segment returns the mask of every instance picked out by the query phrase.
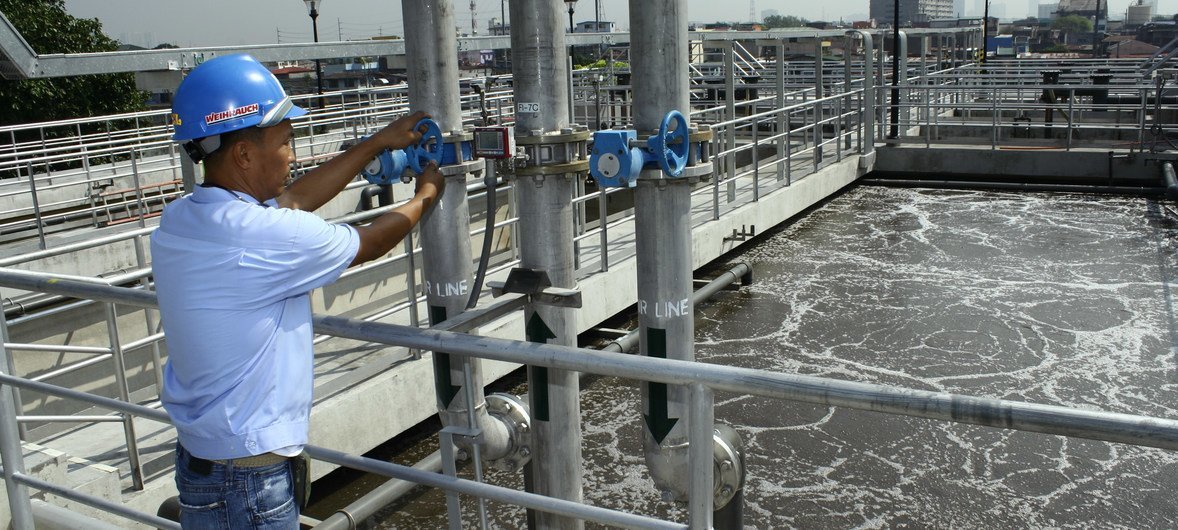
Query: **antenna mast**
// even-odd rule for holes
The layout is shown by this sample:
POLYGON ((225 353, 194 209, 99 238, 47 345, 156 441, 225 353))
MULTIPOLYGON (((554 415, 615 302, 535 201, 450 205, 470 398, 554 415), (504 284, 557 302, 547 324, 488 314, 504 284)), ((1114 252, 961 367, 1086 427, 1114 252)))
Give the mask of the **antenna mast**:
POLYGON ((756 16, 756 4, 755 0, 750 0, 749 5, 749 21, 754 23, 758 20, 756 16))

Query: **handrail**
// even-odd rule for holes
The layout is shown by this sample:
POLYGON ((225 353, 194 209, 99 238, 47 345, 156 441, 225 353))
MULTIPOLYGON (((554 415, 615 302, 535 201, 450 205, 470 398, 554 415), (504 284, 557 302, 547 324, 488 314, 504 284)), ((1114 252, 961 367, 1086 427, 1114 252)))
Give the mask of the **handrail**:
MULTIPOLYGON (((315 330, 346 338, 473 357, 669 384, 703 386, 710 390, 962 423, 1131 444, 1173 450, 1178 448, 1178 420, 971 396, 752 369, 629 355, 604 351, 476 336, 437 330, 362 321, 341 317, 314 315, 315 330)), ((637 524, 681 529, 681 525, 657 522, 635 516, 532 495, 385 463, 381 463, 319 447, 307 447, 313 457, 341 465, 540 510, 612 524, 637 524)), ((104 286, 22 271, 0 270, 0 285, 101 301, 145 307, 155 304, 154 294, 128 288, 104 286)), ((0 383, 74 399, 167 422, 165 412, 0 373, 0 383)))
MULTIPOLYGON (((422 471, 410 467, 354 455, 307 444, 306 451, 313 458, 349 468, 383 475, 424 485, 556 514, 600 523, 625 527, 665 529, 686 529, 686 525, 663 521, 643 516, 515 490, 474 481, 422 471)), ((165 411, 155 409, 57 386, 33 381, 0 373, 0 383, 65 398, 74 399, 130 415, 143 417, 170 424, 171 420, 165 411)), ((125 508, 89 495, 73 492, 65 497, 113 512, 138 521, 164 528, 179 528, 179 525, 125 508)), ((56 492, 66 488, 36 479, 28 480, 29 476, 19 473, 14 476, 18 482, 48 491, 56 492)), ((29 500, 27 499, 10 499, 10 504, 29 500)), ((10 414, 10 411, 0 411, 0 415, 10 414)), ((21 459, 4 458, 5 462, 21 459)))

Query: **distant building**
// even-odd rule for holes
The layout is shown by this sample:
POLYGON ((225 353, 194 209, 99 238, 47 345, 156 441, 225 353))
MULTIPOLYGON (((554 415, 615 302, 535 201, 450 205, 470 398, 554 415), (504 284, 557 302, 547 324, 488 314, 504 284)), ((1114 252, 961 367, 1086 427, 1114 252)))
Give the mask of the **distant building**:
MULTIPOLYGON (((933 28, 975 27, 980 28, 983 24, 983 17, 976 17, 954 18, 938 19, 929 21, 928 27, 933 28)), ((994 32, 994 26, 991 24, 991 32, 994 32)))
POLYGON ((1159 47, 1133 39, 1131 36, 1112 36, 1104 40, 1104 48, 1108 57, 1117 58, 1132 58, 1149 57, 1159 50, 1159 47))
POLYGON ((1085 17, 1091 17, 1097 14, 1097 4, 1099 4, 1100 11, 1099 16, 1102 20, 1106 20, 1108 12, 1108 4, 1107 0, 1060 0, 1058 7, 1058 16, 1077 15, 1085 17))
POLYGON ((1137 40, 1157 46, 1164 46, 1178 36, 1178 25, 1172 20, 1158 21, 1151 22, 1142 26, 1137 29, 1137 40))
POLYGON ((1148 23, 1152 20, 1154 12, 1154 6, 1150 4, 1140 2, 1136 5, 1129 5, 1127 8, 1125 24, 1130 27, 1136 27, 1144 25, 1148 23))
POLYGON ((492 17, 488 22, 487 26, 489 35, 510 35, 510 25, 505 24, 497 17, 492 17))
POLYGON ((615 23, 611 21, 594 21, 585 21, 575 24, 574 28, 574 33, 607 33, 616 31, 615 23))
MULTIPOLYGON (((954 0, 899 0, 899 18, 901 26, 911 26, 915 24, 925 24, 932 20, 939 19, 946 19, 955 17, 954 8, 954 0)), ((870 0, 870 17, 886 25, 890 26, 895 18, 894 0, 870 0)))
POLYGON ((1058 10, 1060 4, 1057 3, 1038 4, 1038 18, 1041 23, 1048 23, 1057 16, 1055 14, 1058 10))

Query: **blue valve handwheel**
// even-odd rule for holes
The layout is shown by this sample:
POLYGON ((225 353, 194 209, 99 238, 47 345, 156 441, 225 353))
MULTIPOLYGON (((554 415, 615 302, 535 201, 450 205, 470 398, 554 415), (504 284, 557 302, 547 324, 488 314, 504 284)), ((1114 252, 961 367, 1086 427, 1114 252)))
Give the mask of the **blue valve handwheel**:
POLYGON ((419 130, 423 125, 426 129, 416 146, 411 146, 409 161, 410 168, 417 174, 421 174, 431 161, 440 165, 443 157, 444 149, 442 134, 439 125, 434 120, 426 118, 421 120, 414 126, 414 130, 419 130))
POLYGON ((660 125, 658 135, 650 138, 648 144, 656 160, 666 176, 674 178, 680 176, 686 165, 688 153, 690 146, 689 137, 689 131, 686 118, 678 111, 672 110, 665 116, 660 125), (676 127, 673 131, 667 132, 673 119, 676 123, 676 127))

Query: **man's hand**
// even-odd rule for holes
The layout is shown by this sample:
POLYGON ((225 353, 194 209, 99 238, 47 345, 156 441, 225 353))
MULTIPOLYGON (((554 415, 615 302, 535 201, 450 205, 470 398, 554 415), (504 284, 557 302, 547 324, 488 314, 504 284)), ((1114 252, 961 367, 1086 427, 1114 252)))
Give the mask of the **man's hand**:
POLYGON ((401 117, 370 137, 385 148, 396 150, 405 148, 419 141, 423 131, 414 130, 413 126, 423 119, 432 117, 425 112, 419 111, 401 117))
POLYGON ((426 200, 428 205, 434 204, 442 196, 445 186, 445 179, 435 163, 430 162, 422 174, 415 176, 415 195, 426 200))

